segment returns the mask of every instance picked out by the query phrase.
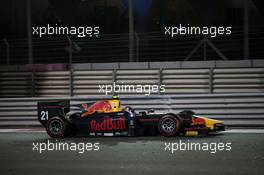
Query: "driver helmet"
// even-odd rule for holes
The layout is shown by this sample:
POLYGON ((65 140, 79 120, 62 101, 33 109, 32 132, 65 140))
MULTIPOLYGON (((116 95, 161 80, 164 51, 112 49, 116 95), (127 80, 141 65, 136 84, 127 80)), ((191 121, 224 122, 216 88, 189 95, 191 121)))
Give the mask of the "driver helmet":
POLYGON ((116 94, 115 93, 112 97, 112 99, 119 99, 119 96, 116 94))

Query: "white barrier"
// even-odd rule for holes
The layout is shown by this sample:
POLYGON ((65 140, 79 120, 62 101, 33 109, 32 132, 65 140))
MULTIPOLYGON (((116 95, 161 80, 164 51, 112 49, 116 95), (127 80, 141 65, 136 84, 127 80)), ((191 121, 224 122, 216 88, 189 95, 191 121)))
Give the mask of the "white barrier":
MULTIPOLYGON (((236 94, 213 94, 179 95, 155 95, 147 97, 143 96, 121 96, 123 106, 130 106, 134 108, 138 111, 154 109, 158 112, 179 112, 183 110, 192 110, 198 114, 209 117, 224 120, 228 126, 245 127, 264 127, 264 93, 238 93, 236 94)), ((71 100, 71 110, 78 110, 73 105, 85 102, 100 100, 103 97, 95 96, 75 97, 45 98, 0 98, 0 127, 11 127, 18 126, 22 127, 31 126, 40 126, 37 120, 37 101, 56 100, 67 99, 71 100)))

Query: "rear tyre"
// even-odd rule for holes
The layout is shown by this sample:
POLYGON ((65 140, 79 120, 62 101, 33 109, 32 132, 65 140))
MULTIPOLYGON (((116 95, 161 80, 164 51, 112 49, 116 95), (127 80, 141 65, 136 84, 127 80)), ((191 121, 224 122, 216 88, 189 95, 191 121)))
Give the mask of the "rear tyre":
POLYGON ((172 115, 164 115, 160 120, 158 124, 158 129, 161 135, 167 137, 176 136, 180 134, 181 130, 182 124, 181 120, 177 117, 172 115))
POLYGON ((68 127, 69 127, 67 122, 61 118, 59 117, 54 117, 50 119, 49 119, 46 126, 46 130, 49 136, 55 138, 60 138, 65 137, 68 133, 68 129, 69 131, 68 127))

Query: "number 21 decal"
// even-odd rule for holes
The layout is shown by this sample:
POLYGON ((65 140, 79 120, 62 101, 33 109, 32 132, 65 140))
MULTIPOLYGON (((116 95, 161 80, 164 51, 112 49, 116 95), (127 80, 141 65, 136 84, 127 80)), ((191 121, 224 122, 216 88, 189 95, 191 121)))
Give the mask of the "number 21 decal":
POLYGON ((41 113, 41 120, 48 120, 48 111, 41 111, 40 115, 41 113))

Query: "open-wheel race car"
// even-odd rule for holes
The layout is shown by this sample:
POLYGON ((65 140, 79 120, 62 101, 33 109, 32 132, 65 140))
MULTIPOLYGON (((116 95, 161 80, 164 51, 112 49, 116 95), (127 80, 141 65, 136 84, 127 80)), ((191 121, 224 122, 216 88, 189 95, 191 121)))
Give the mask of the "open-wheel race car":
POLYGON ((49 136, 56 138, 71 136, 132 136, 155 135, 169 136, 188 135, 206 135, 213 132, 226 130, 222 121, 199 116, 195 115, 195 113, 191 111, 184 111, 177 113, 156 113, 154 110, 137 112, 132 107, 121 107, 121 100, 117 97, 110 99, 102 100, 92 103, 86 103, 78 105, 80 112, 70 112, 70 100, 39 102, 38 105, 38 120, 46 129, 49 136))

